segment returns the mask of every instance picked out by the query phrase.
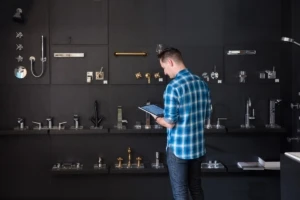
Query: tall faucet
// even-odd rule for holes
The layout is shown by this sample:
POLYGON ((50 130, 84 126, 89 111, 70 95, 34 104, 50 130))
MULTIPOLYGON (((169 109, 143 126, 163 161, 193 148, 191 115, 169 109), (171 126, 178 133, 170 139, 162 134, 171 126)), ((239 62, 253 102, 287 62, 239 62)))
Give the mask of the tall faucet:
MULTIPOLYGON (((145 116, 146 120, 145 121, 145 129, 151 129, 150 118, 150 114, 146 113, 145 116)), ((146 105, 150 105, 151 104, 149 100, 148 100, 146 104, 146 105)))
POLYGON ((245 120, 245 124, 242 124, 241 127, 244 128, 254 128, 254 126, 250 124, 250 120, 256 119, 255 118, 255 112, 253 108, 253 113, 251 117, 249 113, 249 112, 251 105, 251 101, 249 97, 248 100, 246 102, 246 109, 245 120))
POLYGON ((282 100, 280 99, 271 99, 269 105, 269 124, 266 125, 267 128, 280 128, 280 126, 275 123, 275 108, 276 104, 277 104, 282 100))
POLYGON ((22 118, 18 118, 17 123, 18 121, 19 127, 20 129, 24 129, 24 119, 22 118))
POLYGON ((74 125, 75 129, 78 129, 79 127, 79 116, 76 114, 75 113, 73 120, 74 118, 74 125))
POLYGON ((211 129, 212 128, 211 121, 212 112, 213 108, 211 104, 210 110, 211 108, 211 114, 209 118, 207 120, 207 124, 205 126, 206 129, 211 129))

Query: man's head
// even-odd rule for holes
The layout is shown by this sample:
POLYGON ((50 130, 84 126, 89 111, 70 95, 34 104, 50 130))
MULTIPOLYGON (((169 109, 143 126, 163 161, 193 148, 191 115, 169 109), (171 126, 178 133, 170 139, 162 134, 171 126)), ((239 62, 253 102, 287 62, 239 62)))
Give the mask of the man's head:
POLYGON ((172 48, 166 48, 159 53, 158 56, 160 63, 161 66, 164 70, 164 74, 169 76, 170 78, 174 78, 178 72, 185 68, 182 57, 181 53, 178 49, 174 48, 170 47, 172 48))

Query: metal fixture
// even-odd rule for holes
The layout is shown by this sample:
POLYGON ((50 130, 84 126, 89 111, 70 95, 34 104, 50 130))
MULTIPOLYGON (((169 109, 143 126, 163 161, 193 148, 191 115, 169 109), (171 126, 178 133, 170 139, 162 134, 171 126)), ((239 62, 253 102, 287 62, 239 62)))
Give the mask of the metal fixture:
POLYGON ((23 50, 23 48, 24 48, 22 44, 16 44, 16 50, 20 50, 19 51, 23 50))
POLYGON ((22 39, 21 38, 23 37, 23 33, 21 32, 16 32, 16 38, 22 39))
POLYGON ((300 142, 300 137, 287 137, 287 140, 289 143, 293 141, 300 142))
POLYGON ((94 116, 90 118, 91 122, 95 125, 90 128, 95 129, 101 129, 104 127, 100 126, 100 124, 102 121, 104 117, 99 117, 98 110, 98 103, 96 100, 94 103, 94 116))
MULTIPOLYGON (((206 129, 211 129, 212 128, 211 121, 211 114, 210 116, 207 120, 207 124, 205 126, 206 129)), ((212 114, 213 109, 212 105, 210 106, 211 112, 212 114)))
POLYGON ((280 128, 280 126, 275 123, 275 110, 276 104, 277 104, 282 100, 280 99, 271 99, 269 103, 269 124, 266 125, 267 128, 280 128))
POLYGON ((84 53, 54 53, 54 57, 71 58, 69 57, 84 57, 84 53))
POLYGON ((20 23, 24 23, 24 19, 23 12, 21 8, 17 8, 15 14, 13 16, 13 21, 20 23))
POLYGON ((87 72, 87 78, 86 76, 87 82, 87 83, 91 83, 93 79, 93 72, 87 72))
POLYGON ((47 125, 48 129, 52 129, 52 117, 49 117, 45 120, 47 121, 47 125))
POLYGON ((158 72, 154 74, 154 78, 157 79, 161 78, 160 77, 160 73, 158 72))
POLYGON ((33 127, 34 130, 41 130, 42 128, 42 124, 43 123, 39 122, 32 121, 32 123, 39 125, 37 127, 33 127))
POLYGON ((58 128, 60 130, 65 129, 64 124, 68 123, 66 121, 64 122, 60 122, 58 128))
POLYGON ((202 73, 202 77, 208 82, 209 80, 209 76, 207 72, 203 72, 205 73, 202 73))
POLYGON ((256 50, 228 50, 227 53, 227 55, 254 55, 256 54, 256 50))
POLYGON ((255 112, 253 108, 253 113, 251 117, 249 113, 249 112, 251 105, 251 101, 249 97, 246 103, 246 109, 245 120, 245 124, 243 124, 242 123, 241 128, 255 128, 254 126, 250 124, 250 120, 256 119, 255 118, 255 112))
POLYGON ((214 66, 214 70, 215 71, 211 72, 211 78, 214 79, 218 79, 219 75, 219 74, 216 70, 216 66, 214 66))
MULTIPOLYGON (((150 114, 146 112, 145 115, 145 119, 146 117, 145 122, 145 129, 151 129, 150 118, 150 114)), ((149 100, 148 102, 147 100, 146 105, 150 105, 151 104, 149 100)))
POLYGON ((145 52, 115 52, 114 55, 117 56, 147 56, 147 53, 145 52))
POLYGON ((25 78, 27 74, 27 71, 25 67, 21 66, 20 66, 16 68, 15 67, 14 73, 15 77, 21 79, 25 78))
POLYGON ((276 75, 275 66, 273 66, 273 71, 268 70, 264 71, 268 74, 268 79, 276 79, 276 75))
POLYGON ((227 118, 218 118, 217 120, 217 124, 212 126, 214 127, 212 128, 221 129, 225 129, 225 126, 220 124, 220 120, 227 120, 227 118))
POLYGON ((22 62, 23 61, 23 57, 20 55, 17 57, 16 58, 17 62, 22 62))
POLYGON ((296 104, 291 103, 291 109, 292 109, 296 108, 294 109, 300 109, 300 104, 298 103, 294 103, 296 104))
POLYGON ((137 80, 138 79, 142 78, 142 76, 141 72, 139 72, 135 74, 137 80))
POLYGON ((71 129, 77 129, 75 130, 79 129, 83 129, 83 126, 79 126, 79 117, 76 113, 73 118, 74 122, 74 126, 71 126, 71 129))
POLYGON ((24 119, 22 118, 18 118, 17 123, 18 121, 19 127, 19 129, 24 129, 24 119))
POLYGON ((150 73, 146 73, 145 76, 145 78, 149 79, 148 80, 148 84, 150 84, 151 74, 150 73))
POLYGON ((300 46, 300 43, 296 42, 294 39, 287 37, 283 37, 282 36, 281 41, 286 42, 294 43, 295 44, 299 46, 300 46))
POLYGON ((34 66, 35 60, 36 60, 34 56, 30 56, 29 61, 30 59, 31 68, 31 72, 34 77, 38 78, 42 76, 44 72, 44 64, 46 61, 47 60, 45 56, 44 58, 44 37, 45 36, 41 35, 41 59, 40 59, 42 63, 42 70, 40 74, 38 75, 35 74, 33 68, 33 64, 34 66))
POLYGON ((240 71, 239 74, 238 78, 239 76, 239 82, 241 83, 245 83, 246 82, 246 78, 247 76, 246 71, 240 71))

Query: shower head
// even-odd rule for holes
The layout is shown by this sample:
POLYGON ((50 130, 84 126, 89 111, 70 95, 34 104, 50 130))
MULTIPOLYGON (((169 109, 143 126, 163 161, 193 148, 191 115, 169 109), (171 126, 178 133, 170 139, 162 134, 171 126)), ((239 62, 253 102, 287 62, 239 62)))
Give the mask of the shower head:
POLYGON ((286 37, 282 37, 281 40, 281 41, 286 42, 293 42, 294 40, 294 39, 286 37))
POLYGON ((293 39, 288 37, 283 37, 282 36, 281 41, 286 42, 294 43, 295 44, 299 46, 300 46, 300 44, 293 39))
POLYGON ((24 17, 22 13, 22 9, 21 8, 17 8, 16 11, 16 12, 13 16, 13 20, 18 23, 24 23, 24 17))

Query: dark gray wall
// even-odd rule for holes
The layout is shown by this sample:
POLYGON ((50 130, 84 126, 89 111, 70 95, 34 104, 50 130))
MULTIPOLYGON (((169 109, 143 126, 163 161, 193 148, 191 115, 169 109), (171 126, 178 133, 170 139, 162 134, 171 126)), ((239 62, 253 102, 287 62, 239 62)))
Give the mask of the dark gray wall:
MULTIPOLYGON (((93 114, 93 104, 96 99, 99 103, 99 113, 105 117, 103 125, 109 129, 117 123, 117 106, 122 105, 124 118, 128 120, 129 129, 138 121, 144 122, 144 113, 138 110, 136 106, 145 104, 147 100, 162 105, 163 101, 162 96, 168 80, 164 75, 155 54, 156 43, 173 45, 181 50, 187 67, 193 72, 201 76, 203 72, 211 73, 215 64, 223 84, 210 79, 209 84, 211 91, 214 110, 212 117, 213 124, 219 116, 229 118, 224 124, 231 128, 237 127, 244 122, 245 106, 246 99, 250 97, 256 112, 256 119, 253 123, 258 127, 263 127, 268 121, 268 102, 270 98, 280 98, 284 100, 279 109, 281 115, 277 117, 277 122, 288 129, 287 133, 267 134, 263 131, 259 134, 251 134, 207 135, 208 159, 219 159, 229 165, 234 165, 238 159, 261 155, 279 158, 279 154, 287 148, 285 137, 292 134, 290 102, 292 98, 291 64, 296 67, 295 58, 292 64, 289 52, 299 51, 279 42, 283 33, 291 33, 291 28, 289 15, 290 5, 287 1, 275 0, 254 1, 222 0, 183 2, 179 0, 119 0, 61 1, 57 0, 27 1, 6 1, 0 9, 0 37, 3 41, 0 56, 2 67, 0 78, 0 130, 10 130, 17 125, 16 117, 25 117, 27 125, 32 126, 31 121, 41 121, 45 125, 47 116, 54 116, 54 125, 66 120, 70 127, 73 123, 73 114, 80 114, 82 126, 88 127, 93 124, 88 120, 93 114), (46 39, 46 58, 45 73, 42 78, 36 79, 30 73, 29 56, 35 56, 37 61, 35 68, 38 74, 41 66, 40 37, 43 33, 46 39), (28 69, 28 76, 20 81, 13 76, 13 69, 19 65, 14 58, 20 53, 24 58, 22 65, 28 69), (90 84, 86 84, 86 71, 99 71, 102 66, 108 84, 95 80, 90 84), (258 80, 258 71, 271 70, 274 65, 280 82, 276 83, 272 80, 258 80), (255 49, 258 54, 251 56, 226 56, 225 51, 230 49, 255 49), (85 58, 54 58, 54 52, 85 52, 85 58), (116 57, 113 52, 144 51, 148 53, 146 57, 116 57), (26 20, 24 25, 12 22, 12 16, 18 7, 22 7, 26 20), (248 74, 247 84, 239 84, 237 76, 239 70, 245 70, 248 74), (147 72, 153 74, 159 72, 163 79, 162 83, 152 77, 150 85, 144 77, 147 72), (15 45, 20 42, 25 46, 21 53, 15 50, 15 45), (25 37, 20 40, 15 38, 16 31, 22 31, 25 37), (143 79, 136 80, 135 75, 138 71, 142 73, 143 79)), ((131 146, 137 154, 141 154, 148 163, 152 161, 156 150, 164 152, 166 137, 162 134, 154 136, 120 135, 105 134, 93 136, 89 135, 1 136, 1 159, 7 161, 1 168, 1 193, 2 197, 37 198, 73 198, 96 197, 104 199, 171 199, 171 191, 167 175, 139 176, 126 175, 82 176, 53 176, 50 172, 51 166, 59 160, 78 160, 88 165, 94 163, 99 154, 104 156, 108 164, 113 164, 120 154, 126 155, 126 147, 131 146), (22 162, 22 169, 17 165, 22 162)), ((224 176, 212 175, 204 178, 203 182, 207 199, 223 198, 228 199, 279 199, 279 174, 268 176, 264 173, 259 176, 237 173, 224 176)))

